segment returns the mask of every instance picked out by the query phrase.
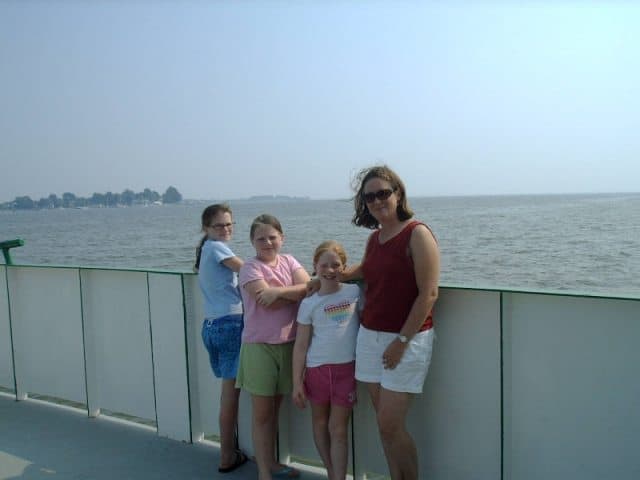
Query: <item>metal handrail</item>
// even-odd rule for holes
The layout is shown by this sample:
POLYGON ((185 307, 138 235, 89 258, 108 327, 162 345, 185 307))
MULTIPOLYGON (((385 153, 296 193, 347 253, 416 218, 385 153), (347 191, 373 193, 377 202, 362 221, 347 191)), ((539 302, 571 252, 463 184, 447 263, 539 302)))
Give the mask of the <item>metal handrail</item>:
POLYGON ((2 251, 5 261, 6 265, 13 265, 10 253, 10 249, 13 248, 20 247, 24 245, 24 241, 21 239, 16 239, 10 240, 0 242, 0 248, 2 251))

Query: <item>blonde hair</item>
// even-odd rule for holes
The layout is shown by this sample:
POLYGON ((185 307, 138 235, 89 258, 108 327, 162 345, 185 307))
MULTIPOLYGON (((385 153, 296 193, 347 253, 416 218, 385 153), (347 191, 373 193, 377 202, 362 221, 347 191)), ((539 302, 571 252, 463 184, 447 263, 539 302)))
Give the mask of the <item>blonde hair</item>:
POLYGON ((334 240, 329 240, 321 243, 316 249, 314 253, 313 260, 314 267, 318 261, 320 256, 326 252, 331 251, 335 252, 339 257, 343 264, 343 267, 347 262, 347 257, 346 252, 343 246, 338 242, 334 240))

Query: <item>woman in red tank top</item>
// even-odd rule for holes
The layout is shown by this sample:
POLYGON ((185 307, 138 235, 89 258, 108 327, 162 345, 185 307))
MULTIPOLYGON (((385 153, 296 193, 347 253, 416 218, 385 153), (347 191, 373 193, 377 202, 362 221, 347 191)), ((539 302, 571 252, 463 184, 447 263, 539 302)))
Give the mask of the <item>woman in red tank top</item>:
POLYGON ((421 393, 430 361, 433 338, 433 324, 431 312, 438 296, 439 254, 437 243, 430 229, 422 223, 412 220, 413 214, 408 205, 405 187, 398 175, 386 166, 377 166, 361 171, 356 178, 353 224, 375 230, 369 238, 362 263, 343 273, 342 280, 363 279, 365 284, 365 300, 356 353, 356 378, 366 384, 377 416, 379 431, 392 480, 419 479, 416 444, 405 426, 411 393, 421 393))

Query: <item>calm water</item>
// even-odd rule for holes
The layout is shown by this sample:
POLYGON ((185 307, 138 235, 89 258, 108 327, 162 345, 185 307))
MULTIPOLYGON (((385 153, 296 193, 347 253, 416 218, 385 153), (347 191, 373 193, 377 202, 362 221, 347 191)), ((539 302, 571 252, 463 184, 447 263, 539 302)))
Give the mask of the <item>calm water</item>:
MULTIPOLYGON (((442 285, 523 288, 640 296, 640 194, 588 195, 448 197, 412 199, 411 204, 418 218, 430 224, 439 239, 442 256, 442 285)), ((0 240, 23 238, 26 246, 11 251, 15 264, 27 264, 99 266, 191 271, 195 247, 200 237, 199 228, 200 214, 206 202, 192 202, 181 205, 106 209, 0 212, 0 240)), ((254 253, 248 239, 249 224, 259 213, 272 213, 281 219, 286 236, 284 251, 291 253, 310 269, 313 250, 320 241, 332 238, 344 243, 351 260, 358 261, 361 257, 369 230, 351 226, 352 205, 350 201, 326 200, 260 203, 245 201, 231 202, 237 224, 232 249, 243 258, 254 253)))

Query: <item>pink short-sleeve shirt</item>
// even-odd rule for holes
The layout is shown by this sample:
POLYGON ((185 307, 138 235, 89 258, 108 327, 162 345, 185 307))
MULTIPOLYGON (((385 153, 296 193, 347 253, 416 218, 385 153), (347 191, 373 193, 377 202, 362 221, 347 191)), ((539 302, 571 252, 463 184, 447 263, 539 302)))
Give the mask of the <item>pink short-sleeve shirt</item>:
POLYGON ((270 266, 255 258, 249 259, 244 263, 239 272, 239 282, 244 308, 244 327, 242 337, 242 341, 246 343, 258 343, 279 344, 291 342, 295 340, 298 303, 294 303, 275 309, 267 309, 258 304, 244 289, 245 285, 256 280, 264 280, 269 286, 280 287, 293 285, 293 272, 303 267, 292 255, 284 255, 278 255, 278 260, 276 266, 270 266))

